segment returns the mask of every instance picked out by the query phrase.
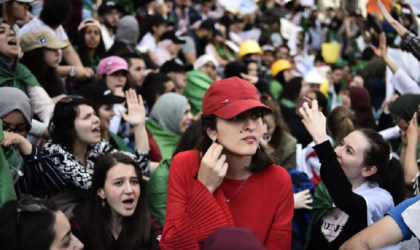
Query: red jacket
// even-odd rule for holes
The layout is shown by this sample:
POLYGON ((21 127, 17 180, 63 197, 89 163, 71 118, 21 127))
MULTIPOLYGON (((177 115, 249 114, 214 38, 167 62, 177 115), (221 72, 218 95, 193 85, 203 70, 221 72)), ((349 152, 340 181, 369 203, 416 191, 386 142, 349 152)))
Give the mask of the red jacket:
POLYGON ((160 246, 162 250, 179 250, 183 249, 198 250, 205 239, 216 229, 223 226, 235 226, 251 229, 268 250, 291 250, 292 224, 294 205, 293 191, 290 177, 287 171, 279 166, 273 165, 261 172, 253 174, 236 194, 232 197, 230 202, 226 203, 226 196, 231 197, 243 183, 243 180, 224 179, 222 184, 212 195, 200 181, 195 178, 199 170, 200 160, 199 152, 194 150, 180 153, 175 156, 171 162, 168 185, 166 219, 160 246))

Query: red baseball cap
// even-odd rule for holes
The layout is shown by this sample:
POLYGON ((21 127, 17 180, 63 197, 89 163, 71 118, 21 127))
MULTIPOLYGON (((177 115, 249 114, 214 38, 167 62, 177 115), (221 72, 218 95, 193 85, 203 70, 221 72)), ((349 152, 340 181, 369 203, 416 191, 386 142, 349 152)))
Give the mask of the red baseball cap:
POLYGON ((223 119, 230 119, 248 110, 256 108, 261 108, 270 113, 273 111, 268 107, 261 103, 257 90, 254 85, 247 81, 236 77, 229 78, 214 82, 205 93, 202 103, 202 111, 204 115, 210 115, 212 114, 223 119))

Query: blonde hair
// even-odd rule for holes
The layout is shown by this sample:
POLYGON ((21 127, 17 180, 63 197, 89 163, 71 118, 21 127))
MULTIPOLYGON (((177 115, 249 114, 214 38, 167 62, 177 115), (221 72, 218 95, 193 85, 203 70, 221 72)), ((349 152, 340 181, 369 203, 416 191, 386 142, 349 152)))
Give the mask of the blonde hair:
POLYGON ((338 145, 347 135, 356 130, 357 120, 354 112, 348 108, 343 106, 339 106, 332 111, 328 117, 327 122, 327 126, 329 130, 330 134, 334 141, 334 145, 338 145))

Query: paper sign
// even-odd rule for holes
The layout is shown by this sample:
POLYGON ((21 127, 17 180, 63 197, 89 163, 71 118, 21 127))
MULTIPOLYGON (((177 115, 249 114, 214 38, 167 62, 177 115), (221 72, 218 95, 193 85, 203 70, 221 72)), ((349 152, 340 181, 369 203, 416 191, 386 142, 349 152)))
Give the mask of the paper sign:
MULTIPOLYGON (((372 14, 380 13, 379 9, 377 5, 377 0, 369 0, 369 1, 367 5, 367 13, 372 14)), ((381 1, 386 8, 388 12, 390 12, 392 4, 392 0, 381 0, 381 1)), ((419 0, 415 0, 413 1, 417 1, 419 0)))
POLYGON ((420 14, 420 1, 418 0, 404 0, 404 4, 405 3, 409 4, 412 8, 415 14, 418 15, 420 14))
POLYGON ((254 13, 257 8, 257 5, 251 0, 219 0, 218 2, 227 10, 233 13, 235 13, 239 12, 244 15, 246 15, 254 13))
POLYGON ((302 6, 308 6, 310 7, 315 6, 315 1, 313 0, 301 0, 300 3, 302 6))

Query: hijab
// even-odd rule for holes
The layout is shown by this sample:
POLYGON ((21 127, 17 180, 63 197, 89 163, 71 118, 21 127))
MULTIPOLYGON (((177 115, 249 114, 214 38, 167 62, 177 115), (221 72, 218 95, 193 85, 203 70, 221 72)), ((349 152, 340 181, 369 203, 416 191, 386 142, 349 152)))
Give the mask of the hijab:
POLYGON ((420 100, 420 95, 408 94, 399 97, 393 102, 389 105, 389 110, 391 114, 400 118, 407 122, 411 121, 414 114, 416 112, 419 110, 420 100))
MULTIPOLYGON (((10 58, 0 53, 0 86, 5 85, 18 88, 22 88, 21 84, 23 83, 29 85, 36 86, 40 86, 35 76, 24 66, 18 62, 19 58, 18 57, 10 58)), ((0 19, 0 24, 7 23, 4 19, 0 19)))
POLYGON ((355 113, 357 119, 357 123, 359 128, 364 128, 366 124, 366 120, 371 113, 371 105, 370 96, 368 92, 365 88, 361 87, 358 87, 354 86, 356 87, 350 87, 349 90, 349 96, 351 100, 351 108, 355 113))
POLYGON ((140 34, 139 25, 135 17, 131 16, 124 16, 119 22, 117 26, 115 38, 115 41, 122 42, 128 45, 136 46, 138 42, 139 36, 140 34))
POLYGON ((185 96, 174 93, 166 93, 160 97, 154 105, 148 118, 157 124, 165 130, 174 134, 180 135, 180 130, 179 123, 182 117, 186 111, 186 106, 188 102, 185 96))
MULTIPOLYGON (((2 87, 0 90, 0 119, 6 116, 10 113, 17 110, 21 112, 30 129, 32 120, 33 109, 30 101, 26 94, 20 90, 16 88, 10 87, 2 87)), ((14 183, 16 183, 19 178, 18 172, 19 168, 23 173, 23 166, 24 162, 18 150, 15 150, 14 147, 4 147, 3 150, 6 159, 11 169, 12 174, 14 183)))

